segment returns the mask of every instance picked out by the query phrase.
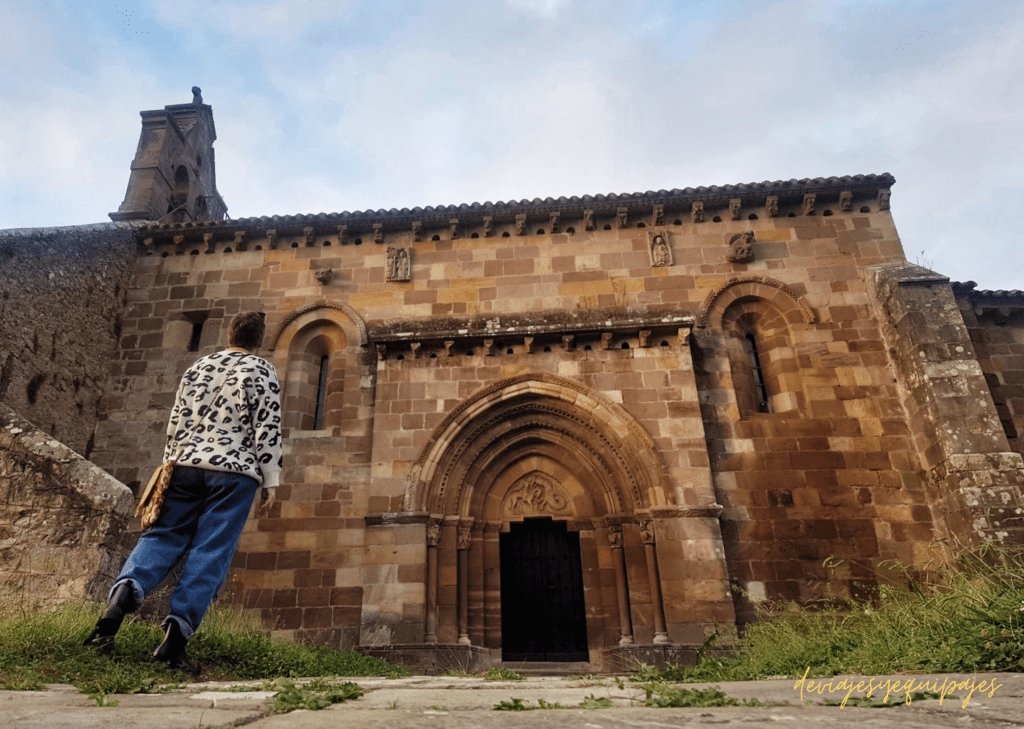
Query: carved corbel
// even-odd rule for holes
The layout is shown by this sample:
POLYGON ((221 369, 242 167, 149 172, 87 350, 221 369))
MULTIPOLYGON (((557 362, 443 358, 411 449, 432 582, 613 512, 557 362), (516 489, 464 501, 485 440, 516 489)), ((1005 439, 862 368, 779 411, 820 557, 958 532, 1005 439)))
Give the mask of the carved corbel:
POLYGON ((531 354, 535 352, 534 341, 534 337, 524 337, 524 347, 526 353, 531 354))
POLYGON ((839 200, 840 210, 843 212, 850 212, 852 206, 853 194, 851 191, 842 191, 839 196, 839 200))
POLYGON ((315 246, 315 231, 313 227, 304 227, 303 230, 303 237, 305 242, 305 246, 310 247, 315 246))
POLYGON ((484 339, 483 344, 485 356, 495 356, 496 352, 496 348, 495 343, 493 338, 487 338, 489 339, 484 339))
POLYGON ((449 235, 451 240, 457 239, 459 234, 459 220, 456 218, 450 218, 448 222, 449 222, 449 235))
POLYGON ((816 195, 813 193, 809 193, 804 195, 802 207, 802 214, 809 216, 815 214, 815 209, 816 195))
MULTIPOLYGON (((154 244, 154 241, 152 237, 148 237, 143 240, 143 245, 145 249, 146 249, 148 253, 152 253, 154 244)), ((204 240, 206 235, 213 235, 211 234, 204 234, 204 240)))
POLYGON ((730 240, 728 250, 725 257, 728 261, 736 263, 745 263, 754 260, 754 253, 753 244, 755 240, 755 234, 751 231, 747 231, 733 236, 730 240))
POLYGON ((550 233, 554 234, 560 232, 560 212, 554 212, 550 214, 550 219, 549 223, 550 229, 550 233))
POLYGON ((333 277, 334 272, 329 267, 328 269, 318 270, 313 273, 316 279, 321 285, 325 285, 329 284, 333 277))
POLYGON ((338 237, 338 242, 340 246, 348 245, 349 242, 348 237, 348 225, 337 225, 338 237))
POLYGON ((423 240, 422 223, 421 221, 413 221, 412 224, 412 228, 413 240, 417 242, 423 240))
POLYGON ((653 211, 652 215, 653 219, 653 226, 659 226, 664 225, 664 205, 658 204, 653 206, 653 211))
POLYGON ((584 230, 591 231, 595 230, 594 215, 594 211, 591 209, 587 210, 584 210, 583 214, 584 230))
POLYGON ((455 340, 444 340, 443 345, 443 357, 449 357, 453 356, 451 350, 455 343, 455 340))
POLYGON ((522 236, 526 235, 526 226, 527 218, 526 214, 517 214, 515 217, 515 227, 517 236, 522 236))
POLYGON ((628 207, 618 207, 616 211, 617 222, 620 229, 627 228, 628 226, 628 207))
POLYGON ((729 199, 729 208, 731 219, 735 221, 741 219, 742 207, 742 199, 729 199))
POLYGON ((651 334, 651 330, 640 330, 638 334, 639 348, 647 348, 650 346, 649 339, 651 334))
POLYGON ((601 334, 601 344, 600 346, 602 350, 609 350, 611 347, 611 340, 614 335, 610 332, 605 332, 601 334))
POLYGON ((377 343, 375 346, 378 361, 382 361, 386 360, 388 348, 386 343, 377 343))
POLYGON ((677 335, 677 342, 679 346, 688 346, 689 338, 691 330, 688 328, 679 328, 677 335))
POLYGON ((235 251, 245 251, 247 248, 247 244, 245 240, 246 231, 237 231, 234 233, 233 246, 235 251))
POLYGON ((206 244, 205 253, 210 254, 215 253, 215 248, 214 237, 213 233, 204 233, 203 236, 204 243, 206 244))
POLYGON ((573 351, 575 348, 575 335, 562 335, 562 346, 564 351, 573 351))
POLYGON ((878 209, 881 211, 885 211, 890 209, 890 201, 891 191, 889 188, 879 189, 878 196, 878 209))
POLYGON ((185 236, 181 234, 172 237, 173 242, 176 247, 180 247, 184 242, 185 236))
POLYGON ((373 238, 375 243, 380 244, 384 242, 383 223, 375 223, 372 225, 373 231, 373 238))
POLYGON ((704 220, 704 205, 703 201, 696 201, 692 203, 691 216, 691 223, 702 223, 704 220))
POLYGON ((266 235, 268 242, 268 249, 273 250, 277 248, 278 242, 278 235, 276 229, 269 229, 266 231, 266 235))
POLYGON ((493 233, 493 216, 482 216, 483 228, 483 237, 490 237, 493 233))
POLYGON ((417 360, 422 359, 423 355, 422 350, 422 342, 411 342, 410 345, 413 360, 417 360))
POLYGON ((767 196, 765 205, 768 217, 777 217, 779 210, 778 196, 767 196))

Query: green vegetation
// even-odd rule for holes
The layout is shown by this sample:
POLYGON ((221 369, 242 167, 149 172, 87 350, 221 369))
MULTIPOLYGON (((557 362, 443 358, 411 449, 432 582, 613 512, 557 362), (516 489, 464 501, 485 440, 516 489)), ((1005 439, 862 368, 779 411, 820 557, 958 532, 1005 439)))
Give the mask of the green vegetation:
POLYGON ((359 686, 351 682, 341 682, 335 679, 319 678, 300 684, 288 679, 281 678, 267 685, 266 689, 279 692, 268 702, 270 710, 277 713, 284 713, 298 709, 311 710, 320 710, 334 704, 358 698, 365 693, 359 686))
POLYGON ((576 707, 568 707, 557 702, 549 702, 543 699, 537 699, 537 706, 531 706, 523 699, 514 697, 507 701, 502 701, 494 706, 494 710, 506 711, 551 710, 574 708, 595 709, 612 708, 614 705, 612 699, 605 697, 596 697, 590 694, 576 707))
POLYGON ((485 680, 492 681, 520 681, 525 680, 525 676, 517 672, 510 669, 500 668, 491 668, 482 675, 485 680))
POLYGON ((644 686, 646 697, 645 706, 660 708, 704 707, 733 706, 744 706, 761 707, 785 704, 763 702, 756 700, 740 700, 729 697, 717 687, 711 687, 704 689, 694 689, 678 688, 663 684, 649 683, 644 686))
POLYGON ((635 680, 680 682, 752 680, 778 676, 830 676, 847 673, 878 675, 906 672, 938 673, 1024 670, 1024 554, 988 549, 966 552, 940 570, 916 572, 889 563, 897 578, 879 588, 877 599, 871 602, 833 601, 819 606, 772 605, 764 607, 764 619, 748 628, 736 652, 726 657, 703 655, 696 666, 671 665, 663 670, 643 666, 635 680))
MULTIPOLYGON (((48 683, 70 683, 101 705, 110 705, 110 694, 150 693, 173 688, 181 684, 184 675, 145 660, 162 638, 160 627, 129 616, 118 635, 113 652, 108 655, 81 645, 103 608, 98 604, 68 604, 52 612, 17 612, 0 616, 0 688, 20 690, 41 689, 48 683)), ((236 610, 214 606, 189 647, 190 654, 203 665, 206 680, 243 680, 294 677, 407 675, 406 671, 383 660, 348 651, 319 646, 305 646, 274 640, 254 619, 236 610)))

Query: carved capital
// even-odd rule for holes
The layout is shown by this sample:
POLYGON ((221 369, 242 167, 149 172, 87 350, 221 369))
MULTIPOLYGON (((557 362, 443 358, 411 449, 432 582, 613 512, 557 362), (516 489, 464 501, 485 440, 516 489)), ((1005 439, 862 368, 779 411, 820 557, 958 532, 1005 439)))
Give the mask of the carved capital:
POLYGON ((427 547, 438 547, 441 530, 441 518, 435 517, 431 517, 428 522, 426 531, 427 547))
POLYGON ((611 548, 615 549, 616 548, 620 549, 623 548, 623 536, 621 524, 608 524, 607 527, 609 540, 611 548))
POLYGON ((470 547, 473 523, 473 519, 465 519, 459 521, 457 525, 457 546, 458 550, 468 550, 470 547))
POLYGON ((649 518, 639 518, 639 526, 641 539, 644 544, 655 544, 655 530, 653 520, 649 518))
POLYGON ((779 210, 778 196, 767 196, 765 205, 768 217, 777 217, 779 210))
POLYGON ((691 223, 702 223, 704 220, 704 201, 695 201, 692 203, 691 216, 691 223))
POLYGON ((729 199, 729 206, 730 216, 732 220, 740 220, 742 211, 742 199, 729 199))

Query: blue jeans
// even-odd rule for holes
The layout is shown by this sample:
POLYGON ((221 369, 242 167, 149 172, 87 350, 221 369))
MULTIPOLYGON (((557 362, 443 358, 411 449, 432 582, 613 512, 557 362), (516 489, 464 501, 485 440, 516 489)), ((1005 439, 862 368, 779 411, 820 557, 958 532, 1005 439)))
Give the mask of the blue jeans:
POLYGON ((170 611, 164 622, 177 621, 185 638, 190 639, 225 580, 258 486, 257 480, 247 475, 176 465, 166 491, 162 508, 155 524, 142 534, 115 581, 111 594, 123 583, 131 584, 134 600, 132 610, 137 609, 146 595, 157 587, 183 555, 187 555, 183 571, 170 597, 170 611))

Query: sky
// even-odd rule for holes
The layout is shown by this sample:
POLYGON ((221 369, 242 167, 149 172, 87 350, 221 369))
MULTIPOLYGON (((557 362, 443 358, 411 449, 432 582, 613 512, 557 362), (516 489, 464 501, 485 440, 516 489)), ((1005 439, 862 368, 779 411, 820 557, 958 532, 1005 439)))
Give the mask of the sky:
POLYGON ((6 35, 0 55, 0 229, 100 223, 122 203, 141 128, 139 111, 190 102, 195 84, 215 111, 217 184, 232 218, 456 204, 890 172, 896 177, 891 210, 909 260, 984 289, 1024 289, 1024 271, 1011 212, 1024 208, 1024 2, 883 0, 709 1, 630 0, 122 0, 117 2, 0 0, 6 35))

